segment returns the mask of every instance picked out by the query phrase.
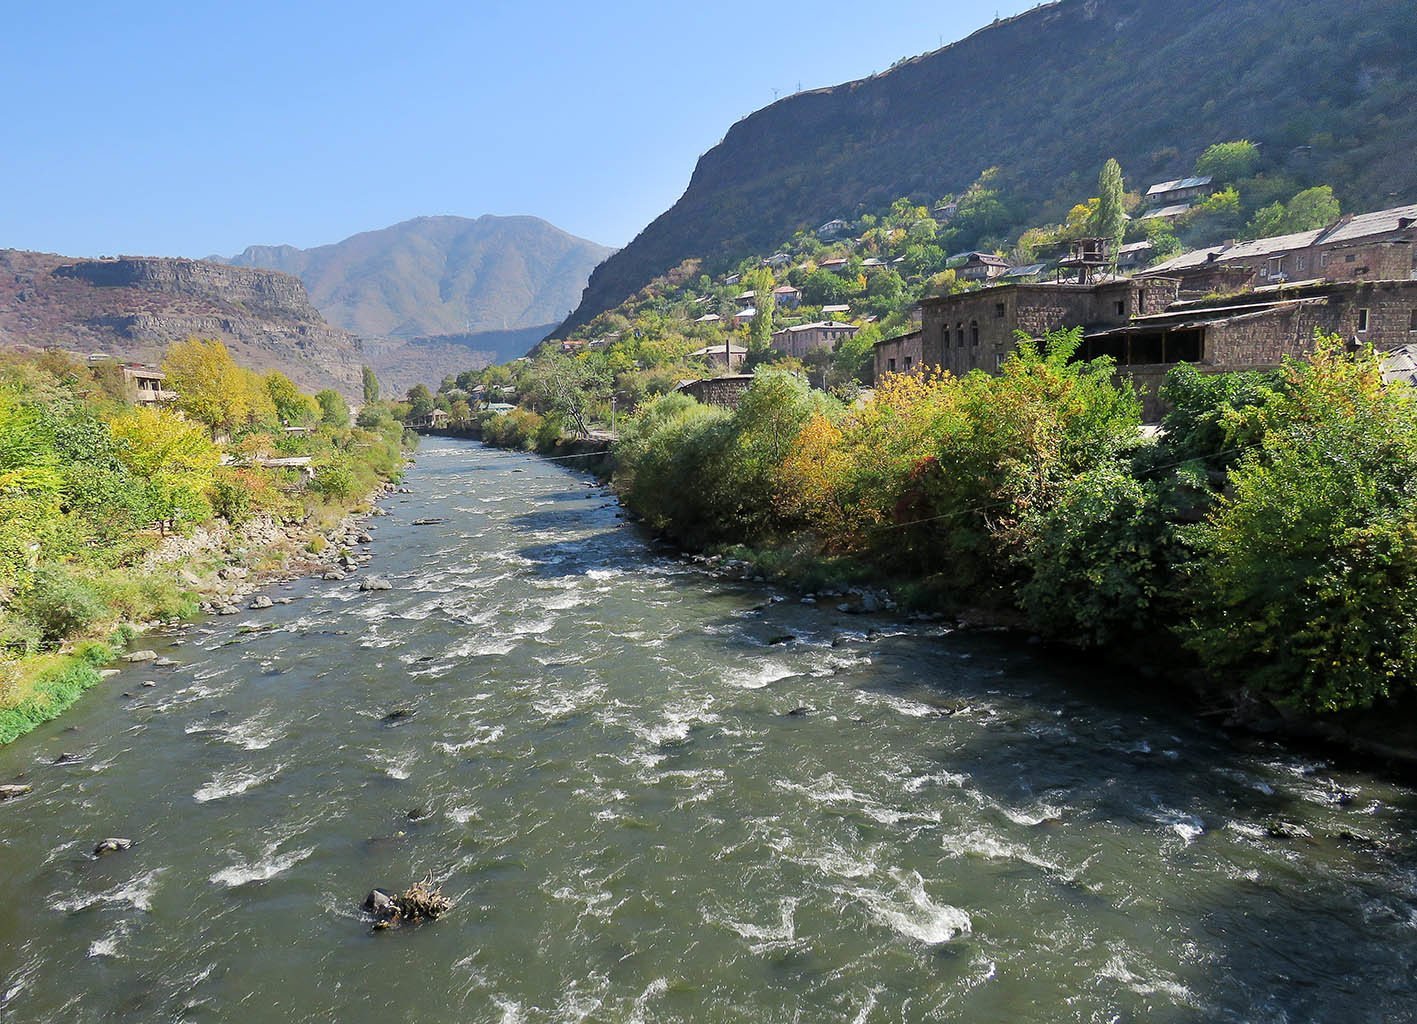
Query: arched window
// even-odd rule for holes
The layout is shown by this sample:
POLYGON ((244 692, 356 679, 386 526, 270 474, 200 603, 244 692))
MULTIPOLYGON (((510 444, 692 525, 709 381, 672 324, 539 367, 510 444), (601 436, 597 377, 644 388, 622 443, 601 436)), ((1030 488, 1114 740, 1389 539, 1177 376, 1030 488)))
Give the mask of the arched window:
POLYGON ((970 338, 972 346, 978 346, 979 342, 979 326, 977 320, 972 320, 970 323, 970 338))
POLYGON ((965 334, 963 321, 956 323, 957 341, 958 347, 963 347, 965 343, 965 334))

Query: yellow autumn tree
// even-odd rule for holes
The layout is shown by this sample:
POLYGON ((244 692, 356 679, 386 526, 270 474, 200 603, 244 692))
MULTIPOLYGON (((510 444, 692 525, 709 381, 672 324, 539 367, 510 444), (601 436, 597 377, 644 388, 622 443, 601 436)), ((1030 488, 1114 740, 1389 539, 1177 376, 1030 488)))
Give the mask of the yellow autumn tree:
POLYGON ((204 429, 165 409, 139 406, 126 412, 110 422, 110 430, 116 444, 119 457, 129 471, 144 481, 144 500, 148 515, 165 531, 200 522, 212 515, 206 495, 220 460, 219 452, 204 429))
POLYGON ((206 425, 214 435, 228 435, 240 427, 276 419, 276 406, 262 379, 237 364, 222 341, 192 338, 171 346, 163 363, 169 387, 178 394, 177 406, 188 417, 206 425))

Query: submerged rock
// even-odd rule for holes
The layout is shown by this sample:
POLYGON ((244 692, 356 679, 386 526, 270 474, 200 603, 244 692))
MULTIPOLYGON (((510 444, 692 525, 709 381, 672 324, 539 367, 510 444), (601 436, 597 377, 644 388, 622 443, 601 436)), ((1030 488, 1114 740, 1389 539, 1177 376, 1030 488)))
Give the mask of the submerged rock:
POLYGON ((131 848, 133 844, 132 840, 126 838, 110 837, 102 840, 95 846, 93 852, 94 856, 99 857, 118 852, 125 851, 131 848))
POLYGON ((247 608, 253 610, 263 610, 271 608, 274 605, 272 599, 263 595, 258 595, 252 599, 247 608))
POLYGON ((414 716, 417 712, 417 708, 405 707, 400 707, 392 710, 384 716, 383 721, 387 723, 392 723, 404 721, 414 716))
POLYGON ((452 901, 442 894, 440 887, 434 886, 430 877, 416 883, 402 893, 395 895, 380 888, 372 889, 362 904, 363 909, 374 917, 374 929, 381 930, 395 928, 403 924, 435 919, 453 908, 452 901))
POLYGON ((32 786, 23 784, 6 784, 0 786, 0 802, 6 801, 12 799, 28 794, 32 791, 32 786))
POLYGON ((157 660, 158 655, 155 651, 149 650, 138 650, 125 655, 123 660, 130 663, 137 663, 148 662, 157 660))
POLYGON ((1287 839, 1312 839, 1312 834, 1305 827, 1283 820, 1270 823, 1266 829, 1267 834, 1274 838, 1287 839))
POLYGON ((411 525, 416 526, 425 526, 442 524, 448 522, 447 517, 429 517, 416 519, 412 521, 411 525))
POLYGON ((346 578, 346 574, 337 570, 330 570, 323 574, 322 579, 326 581, 341 581, 346 578))
POLYGON ((359 585, 359 590, 364 592, 377 591, 388 591, 393 589, 392 584, 385 579, 378 577, 368 577, 361 581, 359 585))

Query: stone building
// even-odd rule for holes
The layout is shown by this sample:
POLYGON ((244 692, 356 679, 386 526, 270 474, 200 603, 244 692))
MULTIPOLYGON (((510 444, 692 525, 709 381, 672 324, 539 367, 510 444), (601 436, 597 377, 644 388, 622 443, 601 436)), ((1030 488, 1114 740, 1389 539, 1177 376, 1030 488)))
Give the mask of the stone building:
POLYGON ((788 327, 772 333, 772 348, 799 359, 814 351, 822 349, 834 349, 841 341, 854 335, 860 329, 853 325, 832 321, 821 321, 788 327))
POLYGON ((739 368, 747 358, 748 352, 747 347, 727 342, 709 345, 689 353, 689 357, 703 359, 712 367, 724 368, 731 371, 739 368))
MULTIPOLYGON (((1053 330, 1081 326, 1090 331, 1124 325, 1134 316, 1164 311, 1177 298, 1176 283, 1165 279, 1121 279, 1086 285, 1067 283, 1025 283, 1001 285, 923 301, 919 365, 939 366, 959 376, 979 368, 993 373, 1016 346, 1016 332, 1022 331, 1034 338, 1053 330)), ((877 377, 886 372, 891 353, 878 347, 877 377)), ((894 355, 903 369, 904 351, 894 355)))
POLYGON ((126 364, 121 367, 125 387, 135 404, 156 405, 176 400, 178 396, 176 392, 166 388, 166 374, 162 371, 138 364, 126 364))
POLYGON ((683 382, 676 388, 676 392, 688 395, 703 404, 712 404, 732 409, 736 408, 753 380, 753 374, 735 374, 723 376, 683 382))
POLYGON ((1149 268, 1144 274, 1179 278, 1184 292, 1236 291, 1251 286, 1315 280, 1410 280, 1417 276, 1417 204, 1356 215, 1349 215, 1324 228, 1275 237, 1228 243, 1183 254, 1149 268))
POLYGON ((910 372, 923 365, 922 340, 922 330, 917 330, 878 342, 873 347, 875 380, 880 381, 886 374, 899 372, 904 373, 910 372))

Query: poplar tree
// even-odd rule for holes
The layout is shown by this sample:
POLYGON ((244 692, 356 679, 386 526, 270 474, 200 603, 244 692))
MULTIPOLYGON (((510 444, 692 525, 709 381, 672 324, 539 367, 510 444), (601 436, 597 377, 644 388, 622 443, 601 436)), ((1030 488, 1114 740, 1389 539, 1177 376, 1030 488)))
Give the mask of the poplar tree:
POLYGON ((1124 191, 1122 170, 1116 159, 1108 159, 1099 176, 1099 203, 1096 220, 1098 236, 1108 239, 1109 244, 1109 269, 1115 272, 1125 229, 1124 191))

